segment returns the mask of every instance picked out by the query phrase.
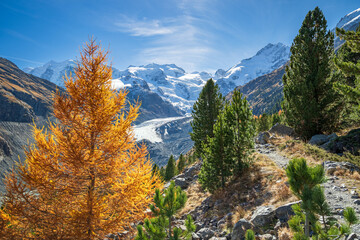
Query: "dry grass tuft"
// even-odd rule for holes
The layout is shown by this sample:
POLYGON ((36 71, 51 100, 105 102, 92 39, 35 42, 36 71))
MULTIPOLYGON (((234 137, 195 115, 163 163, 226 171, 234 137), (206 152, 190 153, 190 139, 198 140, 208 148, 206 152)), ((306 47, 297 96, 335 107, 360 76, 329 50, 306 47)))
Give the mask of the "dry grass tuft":
POLYGON ((346 177, 344 176, 348 177, 351 176, 351 172, 348 170, 342 169, 339 167, 337 167, 333 173, 333 175, 337 176, 338 178, 339 176, 346 177))
POLYGON ((280 228, 278 231, 278 239, 281 240, 289 240, 293 239, 293 235, 290 229, 286 227, 282 227, 284 228, 280 228))
POLYGON ((205 193, 201 187, 201 185, 197 182, 194 184, 190 185, 188 189, 186 191, 187 197, 188 199, 185 206, 177 215, 180 216, 186 214, 197 207, 198 206, 200 206, 203 201, 212 194, 206 192, 205 193))
POLYGON ((355 171, 354 171, 352 175, 352 178, 356 180, 360 180, 360 176, 359 172, 355 171))

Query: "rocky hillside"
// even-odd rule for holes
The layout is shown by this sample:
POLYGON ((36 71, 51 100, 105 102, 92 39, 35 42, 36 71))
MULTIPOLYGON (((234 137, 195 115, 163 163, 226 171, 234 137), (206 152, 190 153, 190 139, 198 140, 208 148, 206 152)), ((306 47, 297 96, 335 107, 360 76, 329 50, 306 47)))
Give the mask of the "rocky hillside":
MULTIPOLYGON (((174 220, 174 227, 184 228, 184 221, 189 213, 195 221, 196 229, 192 235, 192 239, 201 240, 243 240, 247 229, 252 229, 256 235, 256 239, 276 239, 289 240, 293 238, 287 222, 294 213, 291 206, 300 203, 299 199, 293 195, 289 187, 288 180, 285 173, 285 169, 290 159, 297 157, 304 157, 310 165, 322 164, 327 175, 327 182, 322 184, 332 215, 342 224, 344 208, 352 207, 359 217, 360 211, 360 201, 359 190, 360 168, 355 164, 348 162, 349 158, 328 152, 317 146, 327 141, 333 141, 337 139, 336 134, 328 135, 315 135, 309 144, 300 141, 293 137, 293 129, 277 124, 267 132, 258 137, 252 166, 240 176, 229 182, 224 189, 220 189, 212 194, 203 191, 198 181, 198 176, 202 163, 199 161, 187 168, 179 175, 171 179, 187 193, 188 199, 185 206, 176 216, 174 220)), ((358 239, 360 232, 360 224, 354 224, 351 229, 352 233, 343 239, 358 239)), ((351 130, 346 136, 350 135, 356 130, 351 130)), ((168 182, 164 187, 169 187, 168 182)))
MULTIPOLYGON (((11 62, 3 58, 0 58, 0 192, 4 190, 1 182, 5 175, 6 171, 10 169, 16 161, 24 159, 24 147, 29 143, 33 142, 31 121, 34 121, 40 127, 46 125, 46 118, 51 117, 52 109, 52 96, 58 86, 48 81, 23 72, 15 65, 11 62)), ((61 88, 59 91, 63 91, 61 88)))
MULTIPOLYGON (((254 115, 259 115, 265 112, 269 112, 279 110, 279 104, 283 96, 283 86, 282 77, 285 72, 285 65, 270 73, 257 78, 242 86, 235 87, 242 92, 247 99, 252 110, 254 115)), ((228 100, 232 98, 233 91, 226 96, 228 100)))

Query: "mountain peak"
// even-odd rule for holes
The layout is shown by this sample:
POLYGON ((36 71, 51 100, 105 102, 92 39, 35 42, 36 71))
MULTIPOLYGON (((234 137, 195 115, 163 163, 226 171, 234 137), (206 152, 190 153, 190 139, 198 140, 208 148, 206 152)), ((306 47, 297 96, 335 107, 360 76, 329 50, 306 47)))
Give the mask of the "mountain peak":
MULTIPOLYGON (((336 28, 342 28, 346 30, 347 31, 355 31, 359 25, 360 21, 360 8, 359 8, 355 10, 341 18, 341 20, 337 23, 336 28)), ((337 36, 335 36, 334 42, 334 46, 336 50, 345 42, 342 40, 337 36)), ((335 33, 335 28, 331 31, 334 33, 335 33)))
POLYGON ((276 51, 286 51, 289 47, 285 45, 284 44, 279 42, 280 43, 272 44, 274 43, 269 43, 264 47, 257 52, 255 56, 257 56, 265 54, 270 54, 276 51))

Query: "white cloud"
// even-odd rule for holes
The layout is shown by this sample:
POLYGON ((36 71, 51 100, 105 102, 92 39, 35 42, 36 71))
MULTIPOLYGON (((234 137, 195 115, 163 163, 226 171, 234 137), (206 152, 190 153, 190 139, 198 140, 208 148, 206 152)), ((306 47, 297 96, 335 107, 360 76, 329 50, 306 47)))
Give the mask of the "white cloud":
POLYGON ((211 17, 208 14, 210 10, 205 0, 202 0, 189 7, 193 1, 185 0, 177 1, 177 7, 182 11, 181 15, 172 18, 156 19, 142 19, 130 18, 126 16, 122 16, 121 21, 116 22, 115 25, 119 31, 127 33, 132 36, 144 38, 145 47, 140 49, 136 57, 138 62, 145 64, 153 62, 161 64, 168 63, 174 63, 188 71, 200 70, 205 67, 206 63, 216 52, 212 45, 214 39, 209 30, 209 21, 203 16, 211 17))
POLYGON ((123 19, 115 24, 115 25, 121 29, 118 30, 130 33, 133 36, 143 36, 147 37, 149 36, 162 35, 171 34, 176 30, 171 26, 164 26, 162 22, 158 20, 145 20, 147 19, 141 20, 131 19, 127 17, 123 17, 123 19))

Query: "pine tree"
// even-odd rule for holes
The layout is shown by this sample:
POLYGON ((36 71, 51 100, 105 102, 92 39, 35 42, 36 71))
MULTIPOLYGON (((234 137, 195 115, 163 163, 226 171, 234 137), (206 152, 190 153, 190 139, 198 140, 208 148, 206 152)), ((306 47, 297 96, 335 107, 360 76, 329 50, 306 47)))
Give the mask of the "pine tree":
POLYGON ((162 166, 160 169, 160 175, 163 180, 165 179, 165 168, 162 166))
POLYGON ((234 164, 234 173, 240 174, 244 168, 248 167, 250 155, 253 151, 254 147, 254 139, 256 131, 255 128, 252 112, 249 107, 246 98, 242 99, 242 95, 239 90, 235 90, 233 94, 231 104, 225 106, 224 112, 224 116, 226 120, 226 125, 229 129, 230 137, 232 141, 226 148, 227 153, 226 155, 231 157, 234 164))
POLYGON ((203 145, 207 143, 208 137, 213 137, 213 127, 217 119, 217 117, 224 104, 224 99, 219 91, 219 89, 212 79, 209 79, 203 88, 197 100, 193 106, 192 114, 193 120, 191 124, 193 132, 189 134, 194 142, 195 151, 197 156, 201 156, 203 152, 203 145))
POLYGON ((188 215, 185 221, 186 230, 184 231, 178 228, 172 229, 172 223, 173 217, 176 213, 178 211, 183 208, 187 200, 186 194, 182 191, 180 187, 175 187, 175 183, 172 181, 168 189, 165 189, 163 194, 161 194, 159 189, 156 189, 154 200, 155 205, 150 205, 150 209, 155 217, 151 219, 145 219, 143 226, 139 225, 137 226, 138 234, 134 240, 146 240, 150 239, 157 240, 162 240, 167 239, 171 240, 188 239, 191 235, 191 233, 195 230, 195 226, 192 219, 190 215, 188 215), (144 232, 143 227, 145 230, 144 232))
POLYGON ((174 155, 171 155, 168 161, 165 171, 165 176, 164 180, 167 181, 168 181, 176 175, 176 167, 175 160, 173 156, 174 155))
POLYGON ((102 239, 108 233, 121 231, 145 217, 145 211, 149 204, 156 187, 160 186, 160 181, 151 174, 151 163, 148 159, 145 145, 138 147, 135 140, 132 125, 138 114, 138 106, 130 105, 125 114, 126 91, 117 92, 111 89, 111 68, 106 65, 106 55, 92 39, 84 48, 74 74, 66 78, 65 83, 67 94, 56 93, 54 103, 54 116, 59 120, 55 123, 49 123, 49 130, 39 129, 34 125, 34 135, 35 143, 28 148, 25 161, 10 173, 6 179, 6 189, 1 216, 6 216, 10 219, 6 230, 11 230, 16 239, 102 239))
POLYGON ((254 232, 250 229, 249 228, 246 232, 245 236, 245 240, 255 240, 255 236, 254 232))
POLYGON ((360 25, 356 32, 352 31, 347 32, 343 29, 336 28, 336 32, 338 36, 346 41, 344 48, 346 52, 346 48, 351 51, 341 59, 341 57, 335 58, 335 62, 336 66, 340 69, 343 74, 348 77, 348 84, 344 84, 338 83, 335 86, 341 93, 350 98, 351 101, 355 103, 360 107, 360 61, 359 63, 360 57, 360 25))
POLYGON ((152 175, 157 174, 159 174, 160 169, 159 168, 157 164, 153 164, 152 173, 152 175))
MULTIPOLYGON (((318 189, 320 184, 325 182, 325 175, 323 167, 320 165, 313 167, 308 166, 305 159, 301 158, 302 159, 294 159, 290 161, 286 169, 286 173, 289 181, 290 188, 295 195, 302 200, 301 204, 302 208, 305 212, 305 229, 304 233, 306 237, 310 237, 309 227, 310 223, 310 219, 315 219, 314 214, 317 213, 316 204, 314 204, 314 196, 317 194, 325 194, 320 190, 318 189)), ((326 198, 324 197, 317 196, 316 203, 325 203, 320 201, 326 198)), ((322 213, 326 214, 326 207, 323 208, 322 213)))
POLYGON ((208 138, 208 144, 204 145, 203 162, 199 176, 199 181, 204 189, 212 192, 221 187, 224 187, 227 180, 232 176, 233 160, 231 155, 229 155, 228 147, 232 145, 232 136, 230 128, 226 126, 225 117, 222 112, 218 117, 218 119, 214 127, 214 138, 208 138))
POLYGON ((333 88, 333 84, 336 79, 331 77, 332 68, 331 63, 333 56, 333 34, 327 30, 327 23, 321 10, 317 6, 313 11, 309 11, 304 20, 298 34, 295 38, 291 47, 291 52, 290 63, 287 67, 283 77, 284 89, 284 96, 283 107, 287 122, 290 126, 294 128, 296 133, 306 140, 317 134, 332 131, 339 126, 342 108, 340 97, 333 88))
POLYGON ((186 162, 186 160, 184 156, 182 155, 184 154, 180 154, 180 156, 178 161, 177 170, 178 168, 178 173, 180 173, 184 170, 186 162))

